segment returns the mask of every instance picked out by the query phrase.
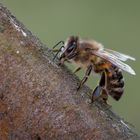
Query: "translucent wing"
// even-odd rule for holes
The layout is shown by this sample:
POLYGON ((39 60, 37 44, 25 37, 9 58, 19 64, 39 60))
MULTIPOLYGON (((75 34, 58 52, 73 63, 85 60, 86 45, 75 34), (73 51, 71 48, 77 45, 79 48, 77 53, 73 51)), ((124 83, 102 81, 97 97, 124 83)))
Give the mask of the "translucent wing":
POLYGON ((132 58, 131 57, 124 54, 122 54, 118 52, 117 53, 114 51, 112 51, 116 53, 114 54, 115 53, 110 53, 108 52, 103 49, 99 49, 98 51, 92 51, 93 55, 95 55, 108 61, 115 65, 121 69, 133 75, 135 75, 135 71, 128 65, 122 62, 122 61, 126 61, 128 59, 134 60, 136 59, 132 58))
POLYGON ((105 48, 104 51, 108 52, 114 55, 114 57, 115 57, 120 60, 123 61, 125 61, 129 59, 135 61, 135 58, 134 58, 130 56, 116 51, 108 49, 105 48))

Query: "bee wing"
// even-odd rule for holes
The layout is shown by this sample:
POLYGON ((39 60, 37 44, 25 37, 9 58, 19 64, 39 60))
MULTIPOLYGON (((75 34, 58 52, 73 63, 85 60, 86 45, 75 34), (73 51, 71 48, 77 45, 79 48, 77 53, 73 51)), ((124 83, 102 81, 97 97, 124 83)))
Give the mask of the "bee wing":
MULTIPOLYGON (((125 61, 129 58, 127 57, 122 57, 121 59, 117 56, 111 53, 107 52, 102 49, 97 51, 92 51, 92 54, 104 59, 110 62, 121 69, 133 75, 136 75, 135 71, 128 65, 122 62, 123 61, 125 61)), ((122 54, 121 56, 123 56, 122 54)))
POLYGON ((116 51, 110 49, 106 49, 105 47, 104 51, 111 53, 113 55, 115 55, 113 56, 122 61, 125 61, 129 59, 135 61, 135 58, 134 58, 130 56, 116 51))

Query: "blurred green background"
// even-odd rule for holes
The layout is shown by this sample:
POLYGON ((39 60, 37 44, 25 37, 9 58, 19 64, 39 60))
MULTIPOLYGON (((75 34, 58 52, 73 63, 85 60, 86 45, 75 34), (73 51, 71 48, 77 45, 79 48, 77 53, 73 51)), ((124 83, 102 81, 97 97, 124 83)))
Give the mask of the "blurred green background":
MULTIPOLYGON (((68 36, 72 35, 76 35, 88 38, 92 38, 102 43, 105 47, 119 51, 124 53, 129 54, 135 57, 137 61, 135 62, 127 62, 132 66, 136 72, 136 76, 129 75, 128 73, 124 73, 125 81, 125 92, 121 100, 118 103, 110 98, 108 103, 112 104, 113 110, 119 114, 123 118, 127 121, 133 124, 136 132, 140 134, 140 104, 139 83, 140 73, 139 75, 140 68, 139 64, 140 42, 140 0, 78 0, 42 0, 38 1, 32 0, 0 0, 4 5, 8 7, 15 16, 30 30, 37 36, 38 36, 43 43, 47 44, 47 46, 52 47, 57 41, 61 40, 65 40, 68 36)), ((95 77, 92 76, 87 83, 91 88, 95 88, 98 77, 96 75, 95 77)), ((80 77, 84 74, 83 71, 79 75, 80 77)), ((73 70, 73 65, 69 67, 73 70)))

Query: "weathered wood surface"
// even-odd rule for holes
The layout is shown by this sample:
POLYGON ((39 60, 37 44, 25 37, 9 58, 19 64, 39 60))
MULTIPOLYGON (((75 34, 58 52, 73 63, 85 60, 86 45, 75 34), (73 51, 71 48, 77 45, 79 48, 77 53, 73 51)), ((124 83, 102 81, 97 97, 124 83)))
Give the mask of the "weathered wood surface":
POLYGON ((71 140, 135 140, 139 138, 123 121, 110 110, 107 110, 97 102, 91 105, 89 102, 90 96, 86 95, 92 91, 86 87, 82 88, 77 95, 76 91, 79 81, 77 77, 72 74, 66 67, 60 67, 56 64, 52 62, 53 53, 27 30, 6 8, 0 5, 0 140, 22 140, 20 139, 29 140, 33 139, 40 140, 56 140, 54 139, 63 140, 61 139, 71 140))

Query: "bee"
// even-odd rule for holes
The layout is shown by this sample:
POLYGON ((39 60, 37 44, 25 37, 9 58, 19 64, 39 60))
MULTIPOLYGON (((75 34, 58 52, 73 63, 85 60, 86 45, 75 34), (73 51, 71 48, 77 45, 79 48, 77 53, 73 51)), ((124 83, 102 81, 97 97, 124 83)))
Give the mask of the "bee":
POLYGON ((134 61, 136 59, 130 56, 113 50, 104 48, 104 46, 100 43, 94 40, 84 39, 82 39, 76 36, 70 36, 65 42, 63 41, 58 42, 53 48, 53 49, 61 43, 63 45, 57 51, 56 56, 55 54, 54 59, 59 55, 60 64, 64 64, 65 61, 74 63, 78 66, 74 73, 78 72, 81 68, 85 69, 85 74, 78 87, 77 90, 78 91, 88 79, 88 78, 91 73, 91 72, 98 73, 101 77, 101 78, 98 84, 92 93, 92 102, 101 97, 102 100, 106 103, 107 103, 108 95, 112 97, 117 101, 120 99, 124 91, 124 81, 122 73, 122 70, 127 72, 133 75, 135 75, 135 71, 128 65, 123 62, 129 59, 134 61))

